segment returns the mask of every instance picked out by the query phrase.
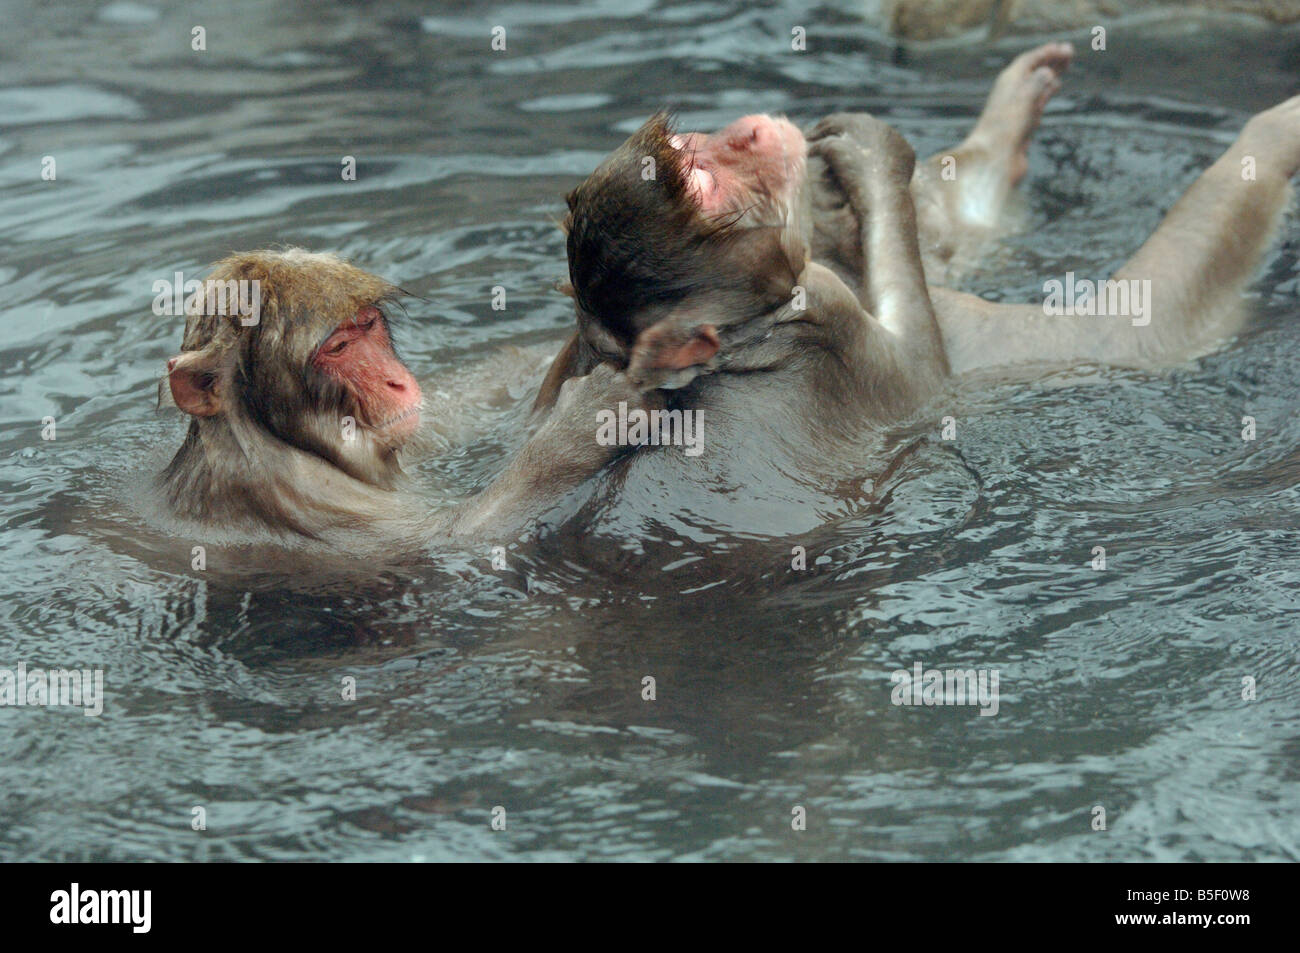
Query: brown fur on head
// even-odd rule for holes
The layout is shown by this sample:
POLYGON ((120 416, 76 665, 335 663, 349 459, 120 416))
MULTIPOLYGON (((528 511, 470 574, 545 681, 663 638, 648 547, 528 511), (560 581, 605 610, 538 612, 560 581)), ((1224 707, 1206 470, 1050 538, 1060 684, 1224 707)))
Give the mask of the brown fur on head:
POLYGON ((290 468, 315 465, 292 455, 298 451, 375 487, 392 487, 401 471, 396 452, 410 437, 418 421, 419 388, 391 347, 387 316, 379 309, 402 293, 395 286, 332 255, 291 249, 284 251, 261 250, 228 256, 215 265, 204 289, 228 282, 258 282, 257 306, 250 315, 205 295, 191 296, 181 354, 169 361, 167 382, 176 405, 192 415, 189 435, 163 477, 174 505, 202 518, 222 509, 271 506, 273 484, 284 484, 290 468))
MULTIPOLYGON (((215 263, 208 281, 257 280, 261 285, 260 322, 251 329, 256 333, 247 339, 246 347, 254 341, 274 345, 285 339, 286 330, 305 325, 337 325, 342 318, 366 305, 394 301, 403 293, 384 279, 358 268, 331 253, 314 253, 301 248, 290 248, 283 251, 265 249, 233 254, 215 263)), ((184 352, 206 348, 220 333, 227 342, 235 340, 221 329, 237 336, 250 329, 241 324, 240 316, 208 314, 205 307, 187 309, 187 320, 182 345, 184 352)))
POLYGON ((666 113, 654 115, 567 197, 569 212, 565 220, 571 291, 576 303, 580 333, 587 347, 602 359, 633 369, 641 379, 656 379, 662 387, 675 371, 706 366, 719 351, 719 329, 742 324, 787 304, 805 263, 806 247, 792 200, 801 185, 803 155, 798 155, 786 180, 769 190, 759 175, 730 174, 725 191, 719 188, 712 202, 700 201, 695 145, 720 153, 722 148, 705 137, 676 136, 666 113))

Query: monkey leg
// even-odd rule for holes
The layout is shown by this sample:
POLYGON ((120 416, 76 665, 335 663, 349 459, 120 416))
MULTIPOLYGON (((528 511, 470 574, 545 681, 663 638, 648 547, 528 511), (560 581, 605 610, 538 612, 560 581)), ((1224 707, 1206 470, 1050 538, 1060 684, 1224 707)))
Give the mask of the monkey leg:
POLYGON ((1001 305, 948 289, 931 289, 947 353, 955 372, 1005 364, 1091 361, 1144 366, 1173 363, 1203 352, 1214 342, 1239 330, 1244 315, 1240 293, 1257 268, 1290 195, 1289 180, 1300 168, 1300 96, 1254 116, 1224 155, 1199 177, 1171 209, 1155 232, 1106 284, 1127 295, 1129 313, 1047 314, 1043 305, 1001 305))
POLYGON ((1224 155, 1199 177, 1171 209, 1151 237, 1114 276, 1120 281, 1151 281, 1153 313, 1150 327, 1135 327, 1142 355, 1162 359, 1237 330, 1241 321, 1240 292, 1254 275, 1290 197, 1290 180, 1300 168, 1300 96, 1253 116, 1224 155))
POLYGON ((1009 196, 1028 170, 1027 148, 1031 137, 1038 125, 1047 102, 1061 87, 1061 75, 1073 59, 1073 46, 1068 43, 1049 43, 1016 57, 998 77, 974 129, 958 147, 935 155, 917 166, 912 186, 923 258, 931 282, 945 282, 959 261, 979 251, 999 224, 1009 196))

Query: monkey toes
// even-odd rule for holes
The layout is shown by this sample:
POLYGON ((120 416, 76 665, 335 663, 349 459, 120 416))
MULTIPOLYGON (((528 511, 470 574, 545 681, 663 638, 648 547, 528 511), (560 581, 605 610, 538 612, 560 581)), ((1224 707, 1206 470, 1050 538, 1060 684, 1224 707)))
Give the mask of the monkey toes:
POLYGON ((1243 129, 1238 141, 1241 149, 1246 155, 1253 155, 1260 164, 1277 164, 1277 171, 1286 178, 1293 176, 1300 168, 1300 96, 1296 96, 1258 114, 1251 118, 1243 129))
POLYGON ((1009 129, 1030 123, 1022 134, 1026 135, 1031 132, 1048 100, 1061 88, 1061 77, 1073 59, 1074 51, 1071 43, 1049 43, 1020 55, 999 74, 984 110, 984 116, 1007 124, 1009 129))
POLYGON ((1047 103, 1062 87, 1061 75, 1072 61, 1074 50, 1071 43, 1049 43, 1020 55, 1001 72, 975 128, 967 142, 989 152, 991 161, 1005 163, 1012 184, 1019 181, 1028 170, 1027 151, 1029 139, 1038 125, 1047 103))

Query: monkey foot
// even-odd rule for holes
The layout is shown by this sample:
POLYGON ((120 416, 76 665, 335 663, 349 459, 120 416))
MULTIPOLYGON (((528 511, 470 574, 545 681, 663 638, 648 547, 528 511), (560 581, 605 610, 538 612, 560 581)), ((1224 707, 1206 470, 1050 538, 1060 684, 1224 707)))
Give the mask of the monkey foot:
POLYGON ((1047 102, 1061 87, 1061 75, 1068 67, 1074 55, 1073 44, 1063 42, 1046 44, 1018 56, 999 74, 982 113, 966 144, 985 154, 988 160, 1004 168, 1012 186, 1020 181, 1028 170, 1027 150, 1030 137, 1038 125, 1047 102))
POLYGON ((1272 169, 1286 179, 1292 178, 1300 168, 1300 96, 1296 96, 1257 114, 1249 120, 1238 139, 1235 151, 1258 161, 1261 169, 1272 169))

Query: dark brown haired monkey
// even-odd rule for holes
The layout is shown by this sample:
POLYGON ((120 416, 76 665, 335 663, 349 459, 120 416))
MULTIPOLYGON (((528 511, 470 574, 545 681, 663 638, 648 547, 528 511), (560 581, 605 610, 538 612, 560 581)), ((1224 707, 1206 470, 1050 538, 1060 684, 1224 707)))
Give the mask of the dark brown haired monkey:
POLYGON ((938 174, 939 157, 916 170, 913 151, 897 132, 867 115, 843 113, 825 118, 804 135, 785 119, 748 115, 713 135, 677 133, 663 113, 651 118, 568 197, 568 254, 578 328, 554 363, 536 402, 545 409, 564 380, 608 360, 641 385, 679 388, 674 405, 712 411, 711 446, 746 447, 785 458, 777 467, 793 473, 844 453, 869 431, 903 418, 940 390, 951 373, 983 367, 1090 361, 1151 364, 1181 359, 1237 328, 1239 292, 1260 260, 1300 162, 1300 98, 1253 117, 1229 151, 1192 186, 1149 240, 1114 277, 1151 282, 1146 318, 1045 315, 1039 305, 1001 305, 942 288, 927 281, 927 269, 939 274, 958 246, 984 238, 1015 183, 1024 175, 1027 141, 1073 52, 1068 44, 1048 44, 1018 58, 1002 73, 972 134, 953 153, 957 176, 949 183, 938 174), (1242 177, 1242 161, 1257 161, 1256 179, 1242 177))

